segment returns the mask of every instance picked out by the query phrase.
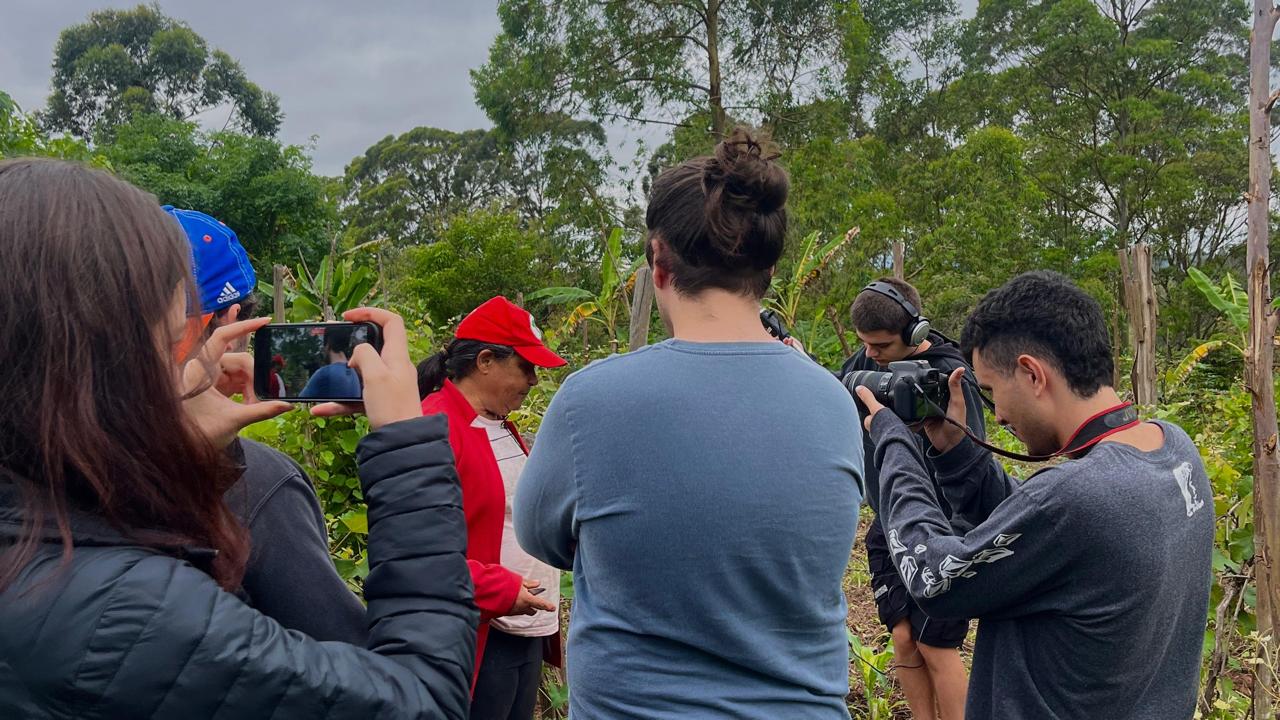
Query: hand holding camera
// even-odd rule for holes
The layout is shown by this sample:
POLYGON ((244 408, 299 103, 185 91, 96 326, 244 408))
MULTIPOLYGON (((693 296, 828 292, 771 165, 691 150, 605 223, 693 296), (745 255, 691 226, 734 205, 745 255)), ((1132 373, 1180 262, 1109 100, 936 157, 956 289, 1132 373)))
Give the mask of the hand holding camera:
POLYGON ((867 410, 864 426, 868 431, 875 413, 888 408, 906 423, 922 422, 926 433, 937 452, 946 452, 959 443, 964 436, 963 428, 967 419, 967 410, 962 385, 965 368, 958 368, 942 383, 942 372, 929 366, 926 361, 902 361, 889 364, 887 372, 865 371, 851 373, 843 380, 855 397, 867 410), (945 419, 939 410, 946 407, 945 419))

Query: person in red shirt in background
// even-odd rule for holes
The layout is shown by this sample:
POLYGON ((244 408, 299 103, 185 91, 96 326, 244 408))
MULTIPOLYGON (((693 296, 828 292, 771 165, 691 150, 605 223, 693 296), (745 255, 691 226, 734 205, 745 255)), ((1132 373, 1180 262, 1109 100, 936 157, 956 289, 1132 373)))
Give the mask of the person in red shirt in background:
POLYGON ((424 415, 442 413, 448 417, 450 439, 461 484, 468 536, 467 555, 475 588, 475 601, 481 612, 471 715, 472 720, 532 720, 543 660, 559 665, 558 571, 529 556, 517 545, 511 525, 511 501, 528 452, 517 429, 506 417, 519 407, 537 381, 536 368, 562 367, 567 363, 545 346, 531 314, 502 297, 495 297, 476 308, 460 322, 454 340, 442 351, 419 363, 419 388, 424 415))
POLYGON ((272 357, 272 368, 269 377, 269 397, 276 398, 286 397, 287 390, 280 375, 286 364, 282 355, 277 354, 272 357))

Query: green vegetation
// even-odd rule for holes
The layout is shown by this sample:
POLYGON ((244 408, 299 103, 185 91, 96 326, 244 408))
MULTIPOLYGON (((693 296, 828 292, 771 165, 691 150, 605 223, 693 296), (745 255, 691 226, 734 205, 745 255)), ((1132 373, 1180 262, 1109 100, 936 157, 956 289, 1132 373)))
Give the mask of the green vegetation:
MULTIPOLYGON (((1251 420, 1242 377, 1248 8, 1242 0, 1007 0, 979 3, 976 17, 962 18, 954 0, 709 0, 621 3, 503 0, 488 62, 471 72, 475 95, 494 127, 456 132, 422 126, 378 141, 334 179, 316 176, 306 149, 274 140, 280 117, 278 98, 250 82, 233 58, 210 48, 194 29, 150 6, 94 13, 58 38, 48 108, 30 115, 0 91, 0 156, 43 155, 88 162, 112 170, 171 204, 203 210, 233 226, 251 254, 269 297, 273 265, 284 265, 289 319, 317 319, 373 299, 406 315, 420 359, 449 337, 449 323, 492 294, 522 297, 573 367, 626 348, 636 269, 642 262, 643 190, 659 169, 707 149, 735 122, 757 126, 772 137, 792 178, 790 243, 768 301, 823 363, 834 368, 857 341, 848 328, 847 307, 865 282, 893 272, 895 244, 901 246, 901 274, 918 286, 934 324, 954 335, 981 294, 1022 270, 1048 268, 1066 273, 1096 296, 1112 319, 1124 388, 1130 359, 1117 251, 1142 241, 1152 248, 1160 313, 1156 348, 1163 402, 1160 414, 1181 424, 1198 442, 1214 486, 1218 528, 1214 589, 1205 645, 1205 718, 1238 718, 1249 710, 1254 622, 1251 420), (621 124, 661 129, 661 144, 615 159, 605 129, 621 124), (226 108, 229 129, 207 132, 190 119, 209 108, 226 108)), ((362 420, 314 421, 295 412, 250 431, 298 459, 315 480, 330 527, 335 563, 356 586, 366 570, 364 514, 352 459, 362 420)), ((854 717, 892 717, 901 707, 884 672, 892 660, 886 637, 853 637, 854 717)), ((525 431, 532 432, 566 370, 550 373, 516 416, 525 431)), ((566 689, 549 683, 544 694, 550 713, 563 710, 566 689)))

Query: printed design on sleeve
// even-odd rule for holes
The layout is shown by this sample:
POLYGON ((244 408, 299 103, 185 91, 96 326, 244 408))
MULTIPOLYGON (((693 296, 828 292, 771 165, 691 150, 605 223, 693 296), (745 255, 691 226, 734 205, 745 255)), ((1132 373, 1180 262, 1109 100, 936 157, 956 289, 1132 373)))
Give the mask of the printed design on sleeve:
MULTIPOLYGON (((917 568, 916 557, 904 554, 899 566, 899 570, 905 582, 910 585, 912 579, 918 571, 923 584, 925 597, 933 598, 950 590, 952 580, 956 578, 973 578, 976 574, 975 565, 992 563, 1013 555, 1014 551, 1008 547, 1021 537, 1021 533, 1005 534, 996 535, 992 542, 993 547, 981 550, 968 559, 957 558, 953 555, 947 555, 939 565, 936 571, 927 565, 922 568, 917 568)), ((906 552, 906 548, 897 542, 897 530, 891 530, 889 534, 891 551, 895 555, 906 552), (894 549, 895 542, 900 550, 894 549)))
POLYGON ((914 556, 906 555, 900 560, 899 571, 906 584, 910 585, 916 574, 918 569, 917 561, 914 556))
POLYGON ((1193 478, 1193 471, 1190 463, 1184 462, 1173 471, 1174 478, 1180 488, 1185 504, 1187 517, 1192 517, 1194 513, 1204 506, 1204 501, 1200 499, 1193 478))
POLYGON ((897 529, 891 529, 888 534, 888 542, 892 557, 896 557, 898 555, 907 551, 907 549, 901 542, 898 537, 897 529))

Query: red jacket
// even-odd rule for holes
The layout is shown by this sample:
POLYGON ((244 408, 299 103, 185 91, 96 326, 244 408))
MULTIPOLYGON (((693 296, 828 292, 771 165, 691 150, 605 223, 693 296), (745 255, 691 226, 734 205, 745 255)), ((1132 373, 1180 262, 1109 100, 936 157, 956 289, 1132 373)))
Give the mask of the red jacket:
MULTIPOLYGON (((475 601, 481 613, 477 642, 476 672, 480 667, 489 629, 489 621, 508 612, 514 604, 522 585, 522 577, 499 564, 506 503, 505 486, 485 428, 471 427, 478 414, 470 403, 451 381, 446 380, 442 389, 426 397, 422 403, 423 415, 444 413, 448 418, 449 439, 461 485, 468 537, 467 558, 475 588, 475 601)), ((518 430, 508 421, 506 426, 528 454, 518 430)))

